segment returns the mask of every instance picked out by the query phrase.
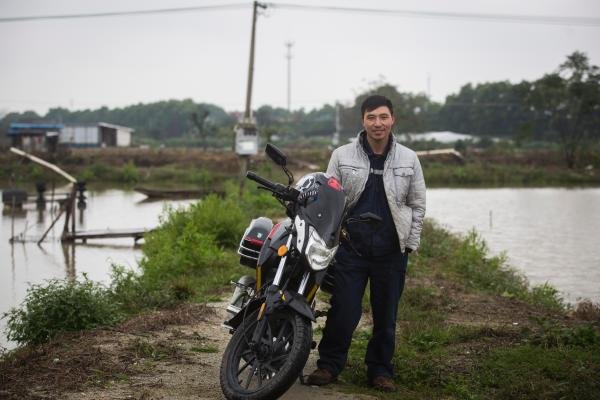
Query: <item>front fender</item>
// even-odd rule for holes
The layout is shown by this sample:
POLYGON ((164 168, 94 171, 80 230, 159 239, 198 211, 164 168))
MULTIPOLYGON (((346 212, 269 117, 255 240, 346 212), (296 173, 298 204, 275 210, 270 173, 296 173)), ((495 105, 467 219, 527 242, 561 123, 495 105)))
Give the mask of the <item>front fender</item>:
MULTIPOLYGON (((275 308, 278 310, 288 307, 290 308, 299 314, 314 322, 316 321, 314 313, 310 306, 307 303, 305 298, 296 293, 285 290, 283 293, 282 301, 277 301, 275 308)), ((224 322, 224 326, 225 326, 233 330, 236 330, 246 317, 250 316, 253 312, 259 308, 266 298, 260 297, 251 301, 234 316, 229 320, 224 322)))
POLYGON ((314 322, 316 321, 313 310, 311 308, 307 303, 305 298, 297 293, 288 291, 284 291, 285 300, 282 306, 287 306, 291 308, 298 313, 303 316, 314 322))

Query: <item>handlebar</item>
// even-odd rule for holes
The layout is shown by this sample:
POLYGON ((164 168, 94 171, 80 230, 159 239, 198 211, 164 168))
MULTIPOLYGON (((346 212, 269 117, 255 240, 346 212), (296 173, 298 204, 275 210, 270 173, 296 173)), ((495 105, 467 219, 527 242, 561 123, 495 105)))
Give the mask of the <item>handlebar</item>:
POLYGON ((262 177, 251 171, 247 171, 246 176, 247 178, 256 182, 272 192, 275 195, 283 200, 296 201, 299 194, 299 191, 294 188, 285 186, 279 183, 275 183, 268 180, 262 177))
POLYGON ((246 176, 248 179, 252 180, 269 189, 272 191, 276 191, 276 184, 264 178, 263 178, 252 171, 247 171, 246 176))

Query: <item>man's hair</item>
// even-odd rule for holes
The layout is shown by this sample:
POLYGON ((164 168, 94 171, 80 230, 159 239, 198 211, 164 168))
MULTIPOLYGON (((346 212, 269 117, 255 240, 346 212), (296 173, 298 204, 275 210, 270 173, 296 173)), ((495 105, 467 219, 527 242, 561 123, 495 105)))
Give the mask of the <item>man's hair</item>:
POLYGON ((384 106, 388 107, 392 116, 394 115, 393 106, 391 100, 384 96, 380 95, 370 95, 362 102, 361 107, 361 116, 364 117, 365 113, 374 110, 379 107, 384 106))

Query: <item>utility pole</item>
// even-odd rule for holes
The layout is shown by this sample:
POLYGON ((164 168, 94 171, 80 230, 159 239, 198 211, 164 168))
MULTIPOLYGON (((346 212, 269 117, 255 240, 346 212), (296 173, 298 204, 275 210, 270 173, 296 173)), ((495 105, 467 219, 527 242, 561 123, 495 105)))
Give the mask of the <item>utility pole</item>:
POLYGON ((427 76, 427 96, 430 100, 431 96, 431 73, 428 73, 427 76))
POLYGON ((425 111, 428 111, 428 107, 429 103, 431 100, 431 74, 429 73, 427 73, 427 101, 425 104, 425 111))
POLYGON ((294 43, 290 41, 284 43, 287 48, 287 52, 286 56, 287 60, 287 107, 288 113, 291 113, 291 62, 292 56, 291 49, 294 43))
POLYGON ((339 138, 341 129, 341 125, 340 114, 341 104, 338 102, 336 102, 335 113, 335 131, 333 134, 332 140, 332 144, 333 148, 336 148, 339 144, 339 138))
POLYGON ((235 128, 235 151, 238 155, 240 159, 241 178, 240 181, 240 194, 242 193, 246 172, 248 168, 249 158, 252 155, 256 155, 258 151, 258 135, 256 125, 252 113, 251 103, 252 95, 254 65, 255 43, 255 37, 258 8, 264 9, 268 8, 266 4, 253 1, 253 8, 249 61, 245 111, 244 116, 235 128))
POLYGON ((253 4, 253 16, 251 32, 250 52, 248 74, 247 88, 246 99, 246 105, 244 119, 250 122, 251 116, 251 103, 253 80, 254 64, 255 42, 255 37, 257 14, 257 9, 259 8, 266 9, 268 5, 254 1, 253 4))

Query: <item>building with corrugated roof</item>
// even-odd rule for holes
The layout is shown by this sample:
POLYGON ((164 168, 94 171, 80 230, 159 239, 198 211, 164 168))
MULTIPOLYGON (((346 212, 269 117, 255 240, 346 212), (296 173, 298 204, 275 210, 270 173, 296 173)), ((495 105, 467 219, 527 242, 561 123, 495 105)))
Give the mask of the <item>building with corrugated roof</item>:
POLYGON ((103 122, 93 124, 57 124, 35 123, 11 123, 7 135, 11 138, 12 146, 28 151, 54 151, 57 145, 69 147, 126 147, 131 146, 133 129, 131 128, 103 122))

